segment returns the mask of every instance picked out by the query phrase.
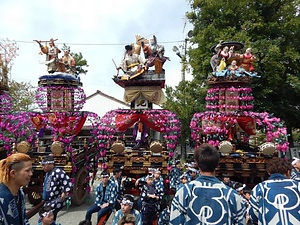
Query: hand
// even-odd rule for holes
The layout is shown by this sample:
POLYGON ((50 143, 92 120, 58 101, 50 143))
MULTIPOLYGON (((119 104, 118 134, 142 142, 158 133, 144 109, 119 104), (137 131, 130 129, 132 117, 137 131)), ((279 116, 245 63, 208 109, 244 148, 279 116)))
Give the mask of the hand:
POLYGON ((109 204, 110 203, 105 203, 99 207, 101 207, 101 209, 106 208, 109 204))
POLYGON ((69 195, 65 192, 64 191, 61 195, 61 199, 64 200, 65 200, 65 198, 69 195))
POLYGON ((122 177, 121 182, 124 182, 127 178, 127 176, 123 176, 125 177, 122 177))
POLYGON ((149 194, 148 197, 152 198, 156 198, 158 197, 154 194, 149 194))
POLYGON ((137 179, 135 183, 136 188, 139 184, 139 179, 137 179))

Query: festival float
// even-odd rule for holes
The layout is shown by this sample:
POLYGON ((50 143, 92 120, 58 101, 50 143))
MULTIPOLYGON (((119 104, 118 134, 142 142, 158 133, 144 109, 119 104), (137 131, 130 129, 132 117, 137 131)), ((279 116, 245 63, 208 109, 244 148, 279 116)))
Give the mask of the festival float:
POLYGON ((278 118, 267 112, 258 113, 253 111, 254 106, 253 104, 254 98, 250 84, 253 79, 259 79, 260 77, 255 70, 253 64, 255 60, 255 56, 251 53, 251 48, 248 48, 243 52, 244 44, 237 42, 226 42, 222 41, 210 49, 214 53, 211 59, 211 65, 213 72, 207 77, 207 83, 209 86, 206 97, 206 111, 194 114, 190 124, 192 138, 198 145, 205 142, 216 146, 220 152, 221 157, 217 171, 217 175, 220 177, 225 174, 231 177, 232 180, 252 185, 268 177, 265 166, 269 159, 273 157, 283 156, 289 148, 287 140, 287 132, 283 122, 278 118))
MULTIPOLYGON (((4 149, 6 154, 11 154, 15 152, 22 152, 30 155, 33 161, 33 175, 28 186, 24 187, 24 191, 28 196, 29 202, 35 205, 41 202, 42 190, 44 176, 44 172, 40 163, 44 155, 53 154, 56 166, 64 169, 67 174, 71 177, 74 185, 72 196, 72 202, 77 205, 84 203, 89 193, 90 173, 95 176, 98 168, 99 150, 96 139, 96 132, 99 120, 98 114, 91 112, 81 111, 86 98, 79 76, 75 72, 75 61, 65 60, 65 58, 58 59, 58 54, 47 47, 48 42, 53 44, 55 40, 49 40, 44 47, 40 41, 39 43, 42 51, 47 57, 44 63, 48 69, 48 73, 39 77, 38 86, 36 93, 36 103, 39 107, 39 110, 34 112, 22 112, 10 113, 11 102, 8 92, 8 86, 2 79, 0 93, 1 100, 0 137, 1 150, 4 149)), ((37 211, 30 211, 29 218, 37 211)), ((67 47, 64 51, 71 51, 67 47)))
POLYGON ((102 168, 111 171, 116 167, 123 168, 123 176, 127 176, 125 187, 126 192, 135 195, 139 195, 139 190, 134 184, 137 179, 148 174, 151 169, 159 169, 163 177, 167 176, 172 167, 174 152, 177 145, 180 132, 180 123, 176 115, 168 110, 160 109, 154 109, 153 104, 159 105, 167 100, 162 90, 165 86, 165 71, 162 64, 169 58, 164 56, 164 47, 158 44, 155 36, 148 40, 137 35, 136 38, 136 43, 125 46, 125 53, 120 67, 116 66, 118 70, 122 70, 123 74, 118 74, 113 77, 113 81, 118 85, 124 89, 124 101, 130 105, 130 109, 117 109, 107 112, 100 120, 100 125, 97 131, 97 138, 100 143, 102 160, 102 168))

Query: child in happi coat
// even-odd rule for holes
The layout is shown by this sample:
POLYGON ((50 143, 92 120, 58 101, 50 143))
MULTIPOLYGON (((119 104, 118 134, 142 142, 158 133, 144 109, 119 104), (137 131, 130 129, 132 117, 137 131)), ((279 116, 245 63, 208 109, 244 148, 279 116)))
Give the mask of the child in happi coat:
POLYGON ((149 175, 146 178, 146 184, 142 187, 141 194, 142 210, 141 208, 142 217, 142 221, 143 225, 152 225, 153 221, 155 218, 158 211, 159 206, 159 202, 161 199, 161 197, 158 192, 159 192, 153 183, 153 176, 149 175))

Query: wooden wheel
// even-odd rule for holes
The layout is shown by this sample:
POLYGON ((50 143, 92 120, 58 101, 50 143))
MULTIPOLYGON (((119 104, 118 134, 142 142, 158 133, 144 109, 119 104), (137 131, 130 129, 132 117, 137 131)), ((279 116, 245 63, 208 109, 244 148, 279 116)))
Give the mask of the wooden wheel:
POLYGON ((29 193, 28 194, 28 199, 31 204, 35 205, 39 204, 42 200, 42 194, 41 192, 33 191, 29 193))
POLYGON ((88 194, 86 190, 86 188, 88 185, 88 183, 86 179, 88 175, 88 172, 86 168, 84 167, 83 167, 76 173, 75 177, 75 181, 73 191, 73 196, 72 200, 75 205, 80 205, 84 203, 88 194))

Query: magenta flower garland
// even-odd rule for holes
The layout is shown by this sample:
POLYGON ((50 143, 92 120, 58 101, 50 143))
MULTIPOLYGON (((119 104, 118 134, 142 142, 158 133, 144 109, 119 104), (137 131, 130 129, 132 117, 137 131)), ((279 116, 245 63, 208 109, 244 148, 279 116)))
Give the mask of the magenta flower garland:
POLYGON ((221 86, 217 86, 207 90, 207 96, 205 97, 206 103, 206 108, 207 110, 216 111, 225 111, 225 109, 227 109, 233 112, 247 111, 252 110, 254 106, 253 105, 254 98, 252 95, 252 89, 247 87, 235 86, 230 87, 228 88, 221 86), (225 104, 226 102, 230 102, 230 104, 225 104), (236 106, 236 102, 240 102, 237 104, 236 106))
MULTIPOLYGON (((219 112, 212 112, 208 111, 206 112, 198 113, 194 114, 190 124, 192 138, 195 142, 199 144, 204 136, 206 137, 205 141, 215 146, 218 146, 220 141, 228 139, 228 137, 230 126, 220 126, 212 121, 216 121, 216 118, 222 118, 226 117, 227 121, 223 123, 231 124, 235 124, 237 121, 237 117, 242 116, 249 116, 255 119, 256 125, 257 125, 256 130, 264 130, 266 134, 266 141, 276 143, 276 149, 279 151, 284 152, 289 149, 289 144, 287 141, 287 131, 283 123, 280 119, 273 116, 266 112, 261 113, 249 112, 246 111, 239 114, 234 115, 230 112, 225 113, 219 112), (208 120, 211 123, 207 123, 208 120)), ((244 141, 249 142, 249 137, 245 136, 244 141)))
POLYGON ((34 146, 36 139, 35 128, 32 122, 31 121, 31 117, 35 114, 28 112, 18 112, 20 113, 8 114, 0 114, 0 141, 2 141, 3 147, 9 152, 11 149, 11 144, 14 143, 16 144, 22 141, 26 141, 33 146, 34 146))
POLYGON ((10 112, 12 107, 12 100, 8 93, 5 91, 0 91, 0 99, 1 105, 0 110, 0 114, 2 114, 10 112))
POLYGON ((139 113, 139 114, 143 114, 148 116, 148 120, 152 121, 156 126, 161 128, 164 135, 165 142, 169 155, 170 160, 168 162, 169 165, 168 168, 170 170, 172 166, 172 157, 173 159, 175 149, 178 144, 178 140, 180 136, 180 130, 181 126, 176 114, 173 113, 167 110, 145 110, 141 111, 137 110, 126 110, 113 110, 107 113, 101 118, 100 123, 97 130, 97 136, 100 153, 103 159, 102 166, 103 169, 107 168, 107 165, 105 161, 106 151, 108 147, 112 142, 115 137, 115 135, 119 135, 115 129, 116 125, 120 125, 121 122, 116 121, 116 117, 118 114, 122 114, 126 115, 126 118, 130 119, 131 115, 139 113))
POLYGON ((68 111, 78 111, 82 109, 84 105, 86 100, 86 96, 83 89, 78 87, 66 86, 51 86, 50 90, 48 86, 41 86, 43 87, 38 87, 36 93, 36 102, 39 106, 42 111, 46 112, 54 109, 55 107, 55 111, 63 111, 61 110, 68 111), (51 99, 52 105, 50 105, 49 100, 50 99, 51 99))

